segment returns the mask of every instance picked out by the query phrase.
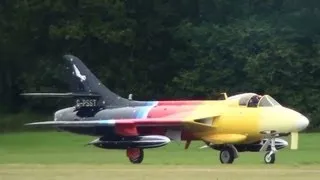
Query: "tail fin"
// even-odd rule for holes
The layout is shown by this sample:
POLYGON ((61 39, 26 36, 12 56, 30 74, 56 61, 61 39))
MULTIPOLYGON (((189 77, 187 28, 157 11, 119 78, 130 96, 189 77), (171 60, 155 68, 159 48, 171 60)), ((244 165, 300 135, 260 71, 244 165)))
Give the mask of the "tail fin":
MULTIPOLYGON (((126 106, 130 104, 130 100, 123 98, 116 94, 112 92, 100 82, 82 62, 80 59, 72 55, 66 55, 62 57, 69 62, 69 70, 71 71, 70 88, 71 92, 77 94, 81 93, 88 94, 95 94, 101 97, 96 101, 96 105, 94 101, 94 105, 102 107, 108 107, 112 106, 117 107, 122 106, 126 106)), ((77 101, 79 101, 78 98, 77 101)))

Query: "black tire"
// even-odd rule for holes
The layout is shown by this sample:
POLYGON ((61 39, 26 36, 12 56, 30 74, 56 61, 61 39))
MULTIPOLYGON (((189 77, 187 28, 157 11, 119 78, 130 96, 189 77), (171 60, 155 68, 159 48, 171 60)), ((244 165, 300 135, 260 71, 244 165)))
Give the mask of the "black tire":
POLYGON ((220 155, 220 162, 223 164, 232 164, 235 158, 235 154, 233 149, 230 147, 226 147, 222 149, 221 148, 220 155))
POLYGON ((139 153, 138 157, 132 157, 128 156, 129 160, 132 164, 138 164, 142 163, 142 162, 144 158, 144 153, 143 149, 139 148, 139 153))
POLYGON ((264 160, 266 164, 274 164, 274 163, 276 159, 275 153, 273 153, 269 158, 268 155, 270 152, 267 152, 264 157, 264 160))

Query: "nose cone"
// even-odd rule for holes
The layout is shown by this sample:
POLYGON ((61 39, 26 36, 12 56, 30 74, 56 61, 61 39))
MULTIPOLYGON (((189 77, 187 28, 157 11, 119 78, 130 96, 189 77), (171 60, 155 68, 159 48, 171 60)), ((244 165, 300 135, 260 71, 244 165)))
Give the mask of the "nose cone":
POLYGON ((297 130, 300 131, 304 130, 309 124, 309 120, 304 116, 300 116, 302 117, 298 119, 297 124, 297 130))

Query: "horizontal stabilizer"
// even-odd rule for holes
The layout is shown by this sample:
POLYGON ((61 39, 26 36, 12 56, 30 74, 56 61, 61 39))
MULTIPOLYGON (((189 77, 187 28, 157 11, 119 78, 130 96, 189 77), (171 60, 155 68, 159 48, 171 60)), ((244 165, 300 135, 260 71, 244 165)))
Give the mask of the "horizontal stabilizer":
POLYGON ((115 122, 114 120, 102 120, 104 121, 98 120, 94 120, 90 121, 51 121, 39 122, 29 123, 25 125, 34 126, 47 126, 53 126, 70 127, 85 127, 102 126, 114 126, 115 122))
POLYGON ((96 98, 101 96, 99 94, 91 93, 74 93, 70 92, 68 93, 24 93, 20 94, 23 96, 27 96, 42 97, 59 97, 63 98, 76 97, 91 97, 96 98))

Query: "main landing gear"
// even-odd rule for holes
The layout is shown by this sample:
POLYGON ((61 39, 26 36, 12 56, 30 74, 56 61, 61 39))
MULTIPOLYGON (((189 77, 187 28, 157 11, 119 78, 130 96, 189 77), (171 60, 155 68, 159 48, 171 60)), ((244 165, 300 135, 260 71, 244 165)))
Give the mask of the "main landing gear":
POLYGON ((142 148, 128 148, 127 151, 127 156, 129 159, 131 163, 136 164, 140 164, 143 160, 144 156, 144 152, 142 148))
POLYGON ((221 149, 220 152, 220 162, 223 164, 232 164, 234 160, 234 159, 238 157, 238 153, 236 149, 233 145, 229 145, 231 146, 226 146, 221 149))
POLYGON ((234 144, 213 145, 208 144, 208 146, 216 150, 220 150, 220 155, 219 159, 222 164, 232 164, 234 161, 238 156, 238 152, 266 152, 265 156, 264 157, 264 162, 267 164, 274 164, 276 160, 276 154, 277 150, 286 147, 288 142, 281 140, 275 138, 279 135, 275 134, 270 134, 268 138, 264 139, 259 143, 236 145, 238 144, 232 145, 234 144))

